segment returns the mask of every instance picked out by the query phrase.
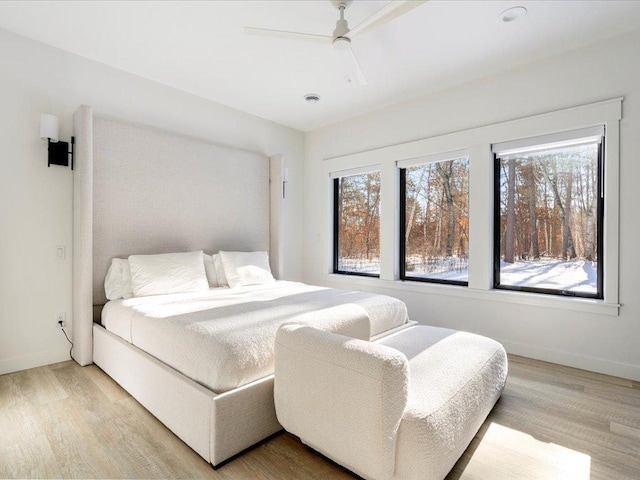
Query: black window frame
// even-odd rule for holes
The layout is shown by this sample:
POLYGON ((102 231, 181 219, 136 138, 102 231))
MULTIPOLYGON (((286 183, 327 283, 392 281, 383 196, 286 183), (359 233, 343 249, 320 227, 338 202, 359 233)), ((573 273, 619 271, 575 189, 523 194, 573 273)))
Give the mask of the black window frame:
POLYGON ((335 274, 364 277, 375 278, 380 278, 380 273, 376 274, 373 273, 359 272, 344 270, 339 270, 339 236, 340 214, 340 186, 339 182, 342 177, 337 177, 333 179, 333 264, 332 273, 335 274))
MULTIPOLYGON (((406 178, 406 171, 408 167, 399 167, 399 244, 399 279, 402 281, 407 281, 458 286, 468 287, 469 281, 452 280, 433 278, 429 278, 407 275, 406 268, 406 178)), ((457 160, 455 158, 450 160, 457 160)))
POLYGON ((604 187, 604 172, 605 158, 604 158, 606 135, 603 135, 598 145, 597 176, 597 191, 599 192, 597 206, 597 292, 593 294, 585 292, 521 286, 505 285, 500 284, 501 226, 500 197, 500 158, 498 154, 493 153, 494 177, 494 185, 493 208, 494 212, 493 227, 493 289, 497 290, 541 294, 572 298, 582 298, 604 300, 604 213, 605 192, 604 187))

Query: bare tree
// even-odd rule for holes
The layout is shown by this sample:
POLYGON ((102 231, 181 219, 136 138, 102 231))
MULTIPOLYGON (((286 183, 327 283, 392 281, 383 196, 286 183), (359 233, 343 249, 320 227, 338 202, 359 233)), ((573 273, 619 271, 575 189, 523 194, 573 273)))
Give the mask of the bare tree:
MULTIPOLYGON (((405 236, 405 241, 408 242, 410 237, 410 235, 415 219, 416 212, 418 205, 418 197, 421 195, 425 173, 429 174, 429 169, 424 167, 420 169, 420 176, 416 185, 414 185, 414 195, 411 199, 411 205, 409 215, 407 219, 406 229, 405 236)), ((428 187, 428 182, 427 183, 427 189, 428 187)))
POLYGON ((536 180, 534 168, 534 162, 530 160, 527 170, 527 176, 529 188, 528 190, 529 210, 529 220, 531 236, 531 241, 530 256, 536 259, 540 257, 537 226, 536 203, 536 180))
POLYGON ((504 261, 508 263, 514 263, 515 237, 515 189, 516 163, 514 158, 508 158, 507 199, 507 214, 505 240, 504 261))
POLYGON ((595 258, 596 238, 597 232, 596 209, 598 195, 597 188, 597 175, 594 168, 589 168, 587 171, 587 180, 589 184, 585 190, 587 199, 586 204, 586 240, 584 257, 592 262, 595 258))
POLYGON ((366 185, 365 183, 366 193, 365 215, 364 228, 366 255, 366 259, 371 260, 374 248, 377 255, 379 246, 379 197, 380 191, 379 184, 374 183, 373 179, 373 175, 366 175, 366 185))
POLYGON ((569 165, 566 190, 565 205, 563 215, 563 227, 562 250, 562 258, 567 259, 567 258, 572 259, 576 257, 573 237, 570 224, 573 193, 573 166, 569 165))
MULTIPOLYGON (((557 157, 550 162, 552 172, 550 173, 546 168, 543 170, 545 177, 551 186, 555 201, 559 211, 562 225, 562 239, 561 258, 575 258, 575 251, 573 247, 573 239, 571 234, 569 217, 570 213, 570 202, 568 210, 561 197, 559 190, 558 182, 557 161, 557 157)), ((573 180, 571 175, 566 190, 565 201, 571 201, 571 192, 572 194, 571 184, 573 180)))
POLYGON ((453 162, 438 162, 436 165, 437 170, 442 179, 443 191, 443 197, 445 204, 446 202, 448 217, 448 225, 446 245, 446 256, 453 256, 455 225, 454 195, 453 197, 452 187, 453 162))

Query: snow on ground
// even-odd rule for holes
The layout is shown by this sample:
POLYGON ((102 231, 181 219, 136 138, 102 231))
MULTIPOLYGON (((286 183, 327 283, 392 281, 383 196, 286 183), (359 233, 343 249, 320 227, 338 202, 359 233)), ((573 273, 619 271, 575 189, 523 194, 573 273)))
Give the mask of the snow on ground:
POLYGON ((442 280, 457 281, 468 282, 468 259, 465 257, 429 257, 425 260, 420 255, 413 255, 408 258, 406 275, 409 277, 442 280))
POLYGON ((339 261, 338 269, 342 271, 378 275, 380 272, 380 265, 379 258, 375 257, 370 260, 357 258, 340 258, 339 261))
POLYGON ((432 273, 421 271, 419 265, 415 270, 406 272, 406 275, 410 277, 442 280, 446 280, 468 282, 468 268, 457 271, 432 272, 432 273))
POLYGON ((511 264, 501 261, 500 283, 504 285, 542 288, 587 293, 597 293, 597 262, 581 259, 565 261, 560 259, 543 258, 534 260, 519 260, 511 264))
MULTIPOLYGON (((512 264, 501 261, 500 284, 507 286, 514 286, 560 290, 593 294, 597 293, 597 262, 581 259, 565 261, 560 259, 547 258, 532 260, 518 260, 512 264)), ((455 268, 448 267, 444 261, 437 264, 426 265, 415 262, 412 269, 406 272, 409 277, 468 282, 468 268, 456 259, 455 268)), ((349 271, 373 274, 379 274, 379 260, 341 259, 340 268, 349 271)))

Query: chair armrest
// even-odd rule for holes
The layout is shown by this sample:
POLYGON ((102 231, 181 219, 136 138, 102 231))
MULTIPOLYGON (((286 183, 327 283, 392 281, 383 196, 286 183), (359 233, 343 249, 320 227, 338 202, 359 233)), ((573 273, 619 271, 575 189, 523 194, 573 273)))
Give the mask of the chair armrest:
POLYGON ((274 395, 278 420, 286 430, 300 437, 303 441, 322 453, 366 478, 389 478, 394 471, 396 435, 407 402, 408 380, 408 363, 404 354, 390 347, 359 340, 301 325, 284 325, 277 332, 275 350, 275 376, 274 395))

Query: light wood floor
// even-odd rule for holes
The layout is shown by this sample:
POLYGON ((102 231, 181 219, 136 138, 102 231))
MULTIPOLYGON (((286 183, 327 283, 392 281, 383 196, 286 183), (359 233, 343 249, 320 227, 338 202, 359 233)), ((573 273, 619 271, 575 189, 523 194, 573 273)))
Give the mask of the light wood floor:
MULTIPOLYGON (((58 364, 0 376, 0 478, 125 478, 280 479, 351 479, 350 473, 304 446, 293 436, 282 433, 255 447, 215 471, 176 437, 96 366, 80 367, 72 361, 58 364)), ((447 478, 490 480, 509 479, 640 479, 640 383, 514 356, 510 356, 509 378, 504 394, 470 446, 447 478)))

